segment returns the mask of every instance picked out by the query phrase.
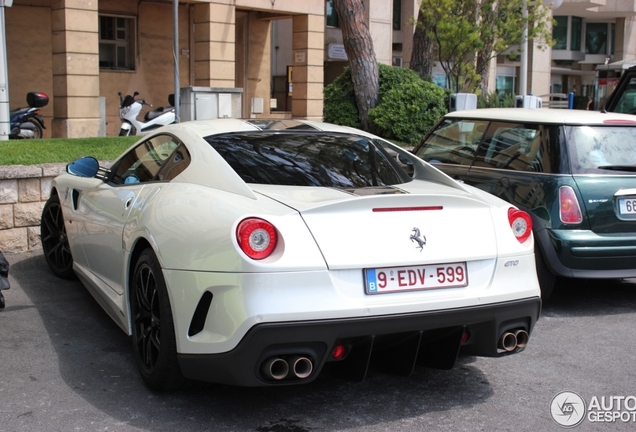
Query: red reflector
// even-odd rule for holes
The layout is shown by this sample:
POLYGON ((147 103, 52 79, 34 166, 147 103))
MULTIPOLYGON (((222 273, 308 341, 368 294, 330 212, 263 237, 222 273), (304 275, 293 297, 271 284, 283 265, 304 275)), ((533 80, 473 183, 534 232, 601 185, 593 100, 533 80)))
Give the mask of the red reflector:
POLYGON ((332 353, 332 357, 337 360, 339 360, 345 357, 347 351, 345 346, 341 344, 338 344, 333 348, 332 353))
POLYGON ((610 119, 602 121, 605 124, 618 124, 616 125, 624 124, 628 125, 636 124, 636 121, 632 120, 616 119, 610 119))
POLYGON ((372 211, 375 212, 391 212, 414 211, 423 211, 442 210, 444 206, 422 206, 420 207, 403 207, 381 208, 373 208, 372 211))
POLYGON ((470 337, 470 332, 466 330, 464 330, 462 336, 460 344, 463 345, 467 342, 470 337))

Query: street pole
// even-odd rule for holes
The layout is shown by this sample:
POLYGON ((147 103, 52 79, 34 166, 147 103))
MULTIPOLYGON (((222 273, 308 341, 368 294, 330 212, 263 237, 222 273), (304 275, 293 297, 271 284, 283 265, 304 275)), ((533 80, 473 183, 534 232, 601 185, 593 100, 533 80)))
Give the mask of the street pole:
POLYGON ((10 115, 9 96, 8 79, 7 56, 6 46, 5 25, 5 7, 11 7, 14 0, 0 0, 0 140, 8 140, 10 132, 10 115))
POLYGON ((178 0, 173 0, 173 25, 174 39, 173 43, 174 61, 174 93, 175 123, 180 123, 180 81, 179 42, 178 10, 178 0))
POLYGON ((523 97, 527 92, 528 59, 528 9, 527 0, 524 0, 523 3, 522 10, 523 32, 522 31, 521 58, 520 76, 519 89, 520 93, 523 97))

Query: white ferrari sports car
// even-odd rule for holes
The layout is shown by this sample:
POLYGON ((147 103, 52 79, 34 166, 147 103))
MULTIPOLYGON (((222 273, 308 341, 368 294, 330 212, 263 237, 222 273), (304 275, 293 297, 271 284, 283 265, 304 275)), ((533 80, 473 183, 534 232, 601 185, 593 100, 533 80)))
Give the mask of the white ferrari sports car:
POLYGON ((354 380, 363 380, 369 369, 407 375, 418 365, 446 369, 452 368, 459 353, 493 357, 517 353, 525 347, 540 313, 541 301, 535 266, 530 217, 502 200, 454 180, 402 148, 361 130, 311 121, 222 119, 169 125, 138 141, 107 169, 90 157, 78 159, 54 180, 40 221, 44 256, 53 273, 63 278, 78 277, 114 321, 132 338, 134 355, 144 382, 152 389, 171 391, 196 380, 244 386, 292 385, 311 382, 323 371, 354 380))

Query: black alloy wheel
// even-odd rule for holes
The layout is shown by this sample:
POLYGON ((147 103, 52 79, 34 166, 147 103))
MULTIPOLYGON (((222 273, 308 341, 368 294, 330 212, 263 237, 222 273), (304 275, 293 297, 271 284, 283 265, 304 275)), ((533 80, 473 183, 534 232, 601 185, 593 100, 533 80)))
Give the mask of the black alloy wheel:
POLYGON ((41 218, 40 230, 41 232, 41 241, 45 258, 49 266, 55 275, 61 278, 68 279, 76 278, 73 269, 73 259, 68 241, 61 207, 58 196, 54 193, 45 204, 41 218))
POLYGON ((132 320, 132 334, 134 355, 142 378, 148 387, 154 390, 176 390, 184 387, 188 382, 181 374, 177 359, 175 332, 169 298, 161 269, 155 256, 151 249, 146 249, 140 256, 135 267, 131 287, 130 300, 132 320))

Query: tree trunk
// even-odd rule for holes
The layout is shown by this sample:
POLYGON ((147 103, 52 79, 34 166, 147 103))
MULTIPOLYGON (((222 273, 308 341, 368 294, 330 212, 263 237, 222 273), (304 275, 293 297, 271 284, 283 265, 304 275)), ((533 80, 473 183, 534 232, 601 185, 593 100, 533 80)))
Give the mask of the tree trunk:
POLYGON ((477 52, 476 68, 476 72, 481 76, 479 81, 478 86, 482 91, 482 95, 487 93, 489 76, 490 68, 490 62, 492 58, 492 45, 488 45, 483 48, 477 52))
POLYGON ((376 106, 379 93, 379 72, 370 32, 365 17, 363 0, 334 0, 335 9, 338 15, 343 37, 343 41, 349 62, 360 122, 364 130, 371 131, 368 111, 376 106))
POLYGON ((432 78, 432 73, 435 53, 434 48, 435 46, 433 42, 427 35, 427 24, 422 13, 418 11, 418 18, 415 31, 413 37, 413 45, 410 63, 410 69, 416 72, 422 78, 432 78))

